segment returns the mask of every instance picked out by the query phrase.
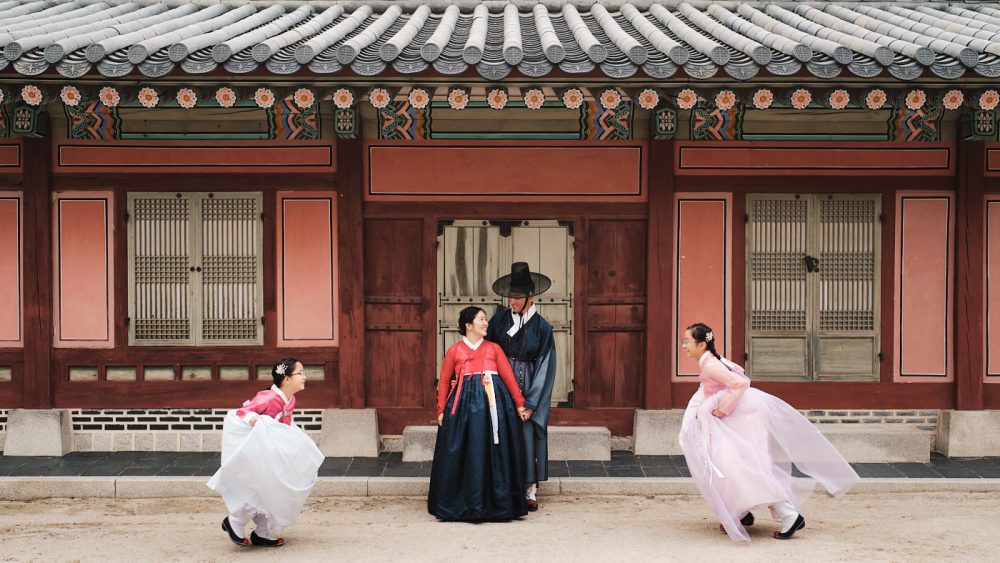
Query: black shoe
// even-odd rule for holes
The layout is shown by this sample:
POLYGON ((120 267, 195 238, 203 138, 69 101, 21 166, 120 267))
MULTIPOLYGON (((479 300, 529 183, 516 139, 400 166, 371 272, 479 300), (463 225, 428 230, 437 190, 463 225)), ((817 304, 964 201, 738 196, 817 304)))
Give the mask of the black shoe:
MULTIPOLYGON (((753 525, 755 521, 753 514, 749 512, 740 519, 740 523, 745 527, 753 525)), ((725 533, 726 532, 724 527, 721 523, 719 526, 721 532, 725 533)))
POLYGON ((240 538, 234 531, 231 526, 227 516, 222 522, 222 527, 223 531, 227 532, 230 540, 235 544, 242 547, 249 545, 249 541, 245 538, 240 538))
POLYGON ((282 537, 275 540, 268 539, 257 535, 255 532, 251 532, 250 541, 251 544, 256 546, 271 547, 280 547, 284 545, 284 541, 282 537))
POLYGON ((534 512, 538 510, 539 505, 537 500, 533 499, 527 499, 527 510, 530 512, 534 512))
POLYGON ((773 534, 773 538, 784 540, 791 539, 797 531, 805 527, 805 520, 800 513, 793 524, 788 531, 783 532, 779 531, 775 531, 773 534))

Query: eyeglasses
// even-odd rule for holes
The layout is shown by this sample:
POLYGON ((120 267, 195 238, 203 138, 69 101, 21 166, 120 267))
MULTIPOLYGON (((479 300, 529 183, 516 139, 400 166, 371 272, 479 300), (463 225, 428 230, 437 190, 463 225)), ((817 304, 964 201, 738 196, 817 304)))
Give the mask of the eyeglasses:
POLYGON ((288 375, 290 377, 300 375, 304 377, 306 377, 306 373, 305 371, 301 371, 299 372, 294 372, 288 375))
POLYGON ((682 339, 680 341, 682 345, 687 345, 695 342, 694 341, 694 340, 686 338, 682 339))

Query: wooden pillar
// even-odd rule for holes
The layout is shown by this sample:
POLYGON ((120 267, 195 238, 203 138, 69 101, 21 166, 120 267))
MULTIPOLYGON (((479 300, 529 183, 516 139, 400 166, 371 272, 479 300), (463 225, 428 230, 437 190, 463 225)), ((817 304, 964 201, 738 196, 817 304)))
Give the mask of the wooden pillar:
POLYGON ((643 405, 645 409, 669 409, 671 405, 671 384, 670 359, 677 343, 672 341, 670 320, 673 315, 671 299, 674 270, 672 246, 673 240, 674 145, 672 141, 652 140, 647 158, 649 159, 647 247, 647 304, 646 308, 645 393, 643 405))
POLYGON ((361 408, 365 406, 365 347, 363 229, 363 181, 362 168, 364 145, 361 139, 336 139, 337 183, 336 187, 340 198, 338 209, 340 309, 339 329, 340 335, 339 378, 340 390, 339 405, 343 408, 361 408))
POLYGON ((50 189, 51 140, 44 138, 25 138, 23 142, 24 156, 24 281, 24 366, 23 377, 24 407, 29 408, 51 408, 54 404, 53 399, 52 328, 53 324, 52 237, 52 201, 50 189))
POLYGON ((961 141, 959 145, 958 187, 956 197, 955 315, 955 407, 960 410, 982 410, 984 406, 984 387, 985 361, 983 340, 985 323, 984 314, 984 195, 985 147, 982 141, 961 141))

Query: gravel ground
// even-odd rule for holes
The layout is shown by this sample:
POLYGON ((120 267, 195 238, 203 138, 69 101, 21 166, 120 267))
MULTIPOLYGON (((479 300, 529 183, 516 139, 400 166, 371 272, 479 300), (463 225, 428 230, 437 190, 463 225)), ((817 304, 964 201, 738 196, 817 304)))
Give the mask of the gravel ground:
POLYGON ((1000 539, 1000 493, 898 493, 894 494, 854 494, 838 500, 817 494, 802 509, 808 525, 789 542, 770 538, 777 525, 766 513, 758 513, 750 544, 735 544, 721 533, 699 496, 640 497, 630 496, 541 497, 542 509, 517 522, 480 524, 440 523, 427 514, 423 498, 328 498, 311 500, 297 523, 285 531, 286 546, 278 549, 234 547, 219 527, 225 511, 221 500, 180 498, 151 500, 61 499, 27 502, 0 502, 0 561, 272 561, 276 559, 307 561, 384 561, 501 560, 517 558, 562 561, 767 561, 996 561, 1000 539))

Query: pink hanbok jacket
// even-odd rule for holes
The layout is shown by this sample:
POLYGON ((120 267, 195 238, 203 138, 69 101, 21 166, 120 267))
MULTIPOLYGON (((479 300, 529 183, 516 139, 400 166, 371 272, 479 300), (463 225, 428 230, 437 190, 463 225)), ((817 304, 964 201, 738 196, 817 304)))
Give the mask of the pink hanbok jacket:
POLYGON ((706 352, 699 357, 700 372, 698 378, 703 387, 705 397, 709 397, 723 389, 728 389, 727 393, 719 399, 717 408, 726 415, 730 414, 736 407, 745 392, 750 386, 750 380, 744 374, 743 368, 733 363, 729 367, 710 353, 706 352))
POLYGON ((270 389, 260 391, 252 399, 245 401, 242 407, 236 411, 237 417, 248 423, 255 418, 261 415, 266 415, 284 424, 291 425, 293 412, 296 401, 294 395, 287 399, 277 386, 272 385, 270 389))

